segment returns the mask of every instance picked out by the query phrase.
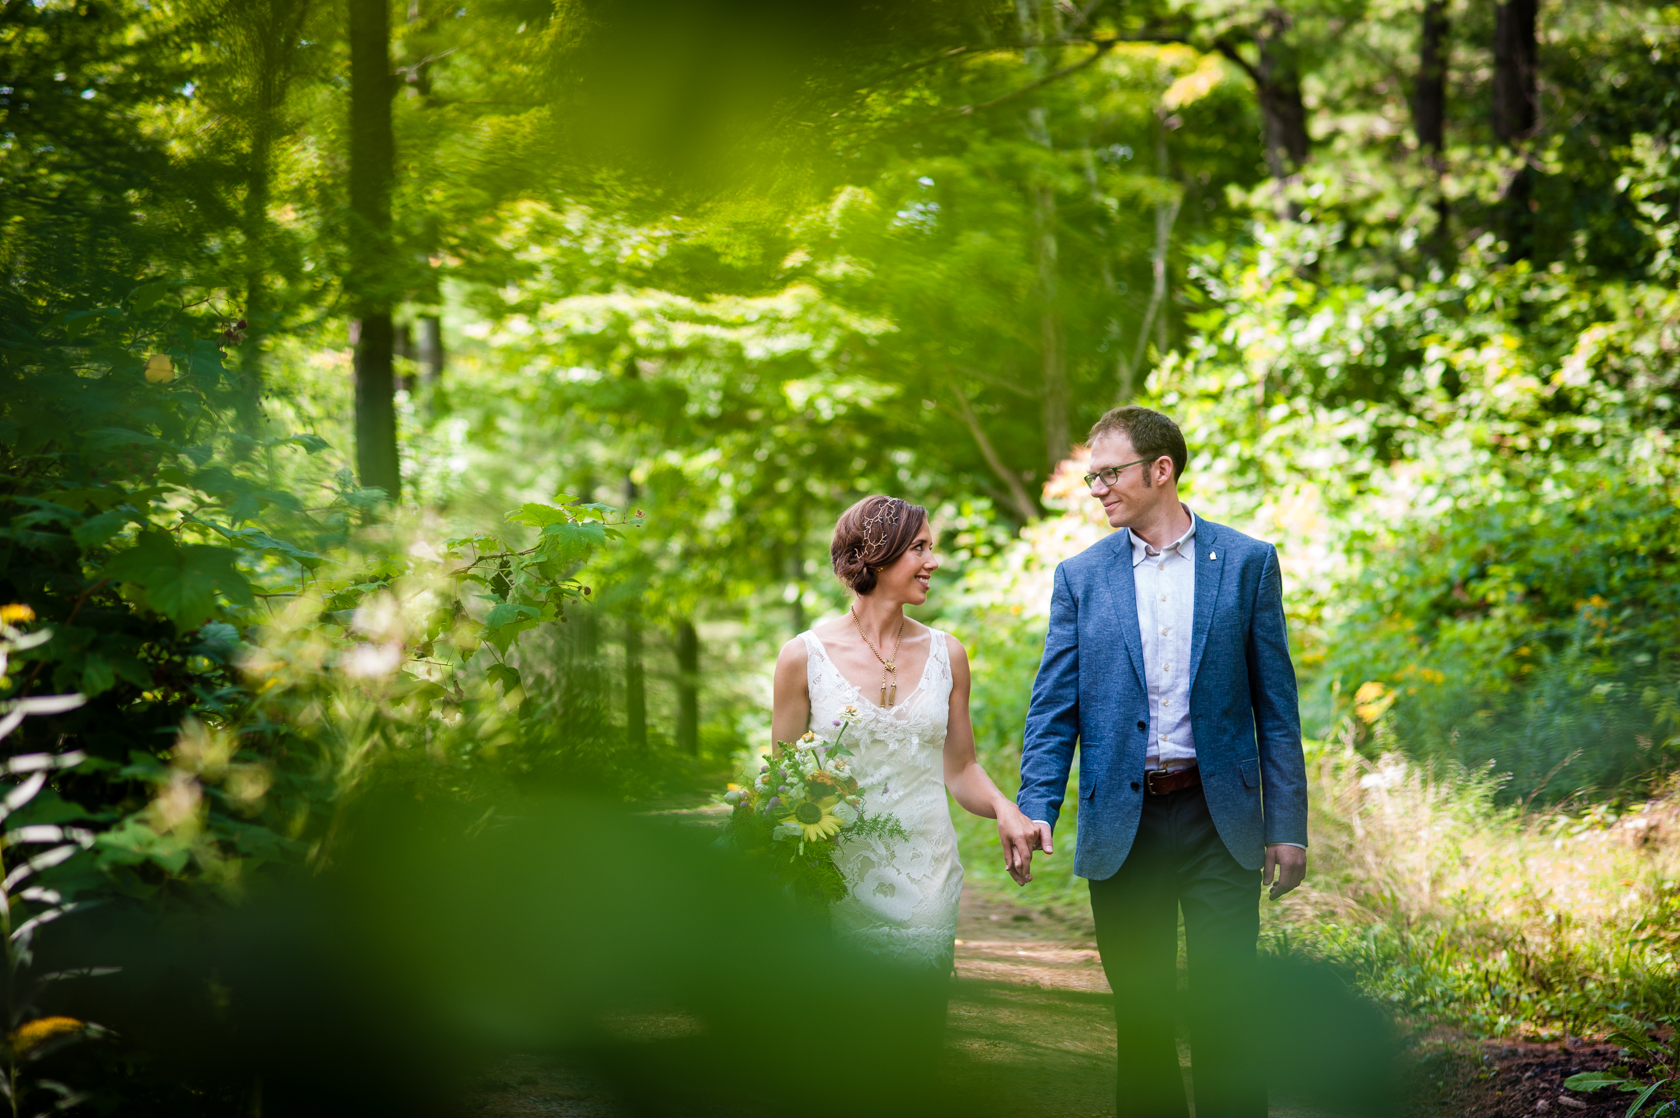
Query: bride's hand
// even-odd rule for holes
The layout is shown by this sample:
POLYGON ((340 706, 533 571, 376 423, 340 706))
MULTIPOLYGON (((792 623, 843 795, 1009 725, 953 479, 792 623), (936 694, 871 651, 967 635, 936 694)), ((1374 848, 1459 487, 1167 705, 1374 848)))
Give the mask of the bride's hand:
MULTIPOLYGON (((1042 840, 1040 827, 1024 815, 1014 803, 1004 800, 997 806, 997 825, 1008 871, 1018 885, 1024 885, 1031 880, 1031 859, 1033 850, 1040 848, 1042 840)), ((1045 844, 1044 848, 1049 854, 1049 847, 1045 844)))

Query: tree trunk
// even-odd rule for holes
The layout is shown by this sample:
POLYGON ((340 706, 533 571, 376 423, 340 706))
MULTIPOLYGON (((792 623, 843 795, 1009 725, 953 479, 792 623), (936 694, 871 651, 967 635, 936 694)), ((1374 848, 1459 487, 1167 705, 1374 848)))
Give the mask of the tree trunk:
POLYGON ((1266 11, 1253 35, 1258 54, 1257 64, 1250 64, 1232 40, 1222 38, 1213 45, 1244 71, 1253 83, 1263 122, 1265 155, 1270 174, 1277 186, 1279 216, 1296 221, 1300 207, 1286 199, 1282 188, 1309 158, 1311 143, 1301 88, 1298 56, 1288 36, 1292 20, 1283 9, 1274 7, 1266 11))
POLYGON ((1427 243, 1429 254, 1438 259, 1446 258, 1450 250, 1450 207, 1440 182, 1446 170, 1443 152, 1445 135, 1450 23, 1448 15, 1447 0, 1426 0, 1422 14, 1419 47, 1419 63, 1413 106, 1415 129, 1420 149, 1430 170, 1436 179, 1434 208, 1436 215, 1436 226, 1427 243))
POLYGON ((1432 156, 1438 156, 1444 144, 1450 23, 1448 17, 1447 0, 1426 0, 1422 14, 1419 48, 1419 62, 1413 106, 1415 130, 1420 149, 1432 156))
POLYGON ((1260 54, 1255 73, 1257 95, 1265 126, 1266 157, 1273 178, 1281 181, 1293 175, 1309 159, 1310 137, 1307 130, 1306 113, 1301 92, 1298 56, 1288 36, 1291 21, 1283 9, 1273 8, 1267 12, 1256 39, 1260 54))
MULTIPOLYGON (((1130 362, 1122 364, 1120 370, 1119 399, 1123 403, 1135 394, 1137 374, 1146 354, 1150 331, 1159 322, 1158 352, 1164 353, 1166 348, 1165 316, 1161 314, 1168 288, 1167 260, 1171 232, 1182 204, 1182 193, 1170 202, 1161 202, 1156 205, 1155 242, 1151 258, 1152 274, 1152 289, 1130 362)), ((1158 112, 1157 147, 1157 168, 1159 177, 1164 181, 1170 180, 1170 166, 1166 143, 1166 124, 1158 112)))
POLYGON ((266 284, 268 225, 273 138, 272 115, 259 105, 253 126, 243 214, 245 249, 245 297, 242 317, 246 322, 246 333, 240 349, 240 368, 246 400, 247 427, 254 423, 263 381, 263 336, 269 324, 266 284))
MULTIPOLYGON (((1048 470, 1053 470, 1070 452, 1069 425, 1070 392, 1067 378, 1065 328, 1058 299, 1058 277, 1057 204, 1054 181, 1042 177, 1027 186, 1034 224, 1032 245, 1037 277, 1042 379, 1042 426, 1048 470)), ((1050 71, 1050 58, 1040 43, 1059 39, 1063 30, 1060 10, 1056 4, 1033 0, 1016 0, 1016 14, 1023 42, 1028 44, 1022 56, 1035 76, 1042 77, 1050 71)), ((1024 122, 1028 138, 1048 151, 1054 150, 1046 109, 1038 105, 1029 109, 1024 122)))
POLYGON ((240 370, 246 395, 240 406, 247 425, 255 424, 263 380, 263 347, 266 334, 273 329, 274 313, 270 306, 267 278, 270 247, 269 207, 272 191, 273 151, 282 129, 281 110, 297 60, 298 45, 310 0, 250 0, 227 9, 230 19, 222 31, 233 57, 249 84, 244 114, 249 123, 249 152, 246 166, 242 221, 244 245, 244 304, 245 336, 240 348, 240 370))
POLYGON ((680 751, 690 755, 697 755, 699 750, 699 642, 696 628, 689 619, 678 622, 676 638, 678 708, 677 715, 677 744, 680 751))
POLYGON ((789 591, 789 622, 795 637, 807 628, 803 597, 803 562, 802 550, 803 528, 803 509, 802 504, 796 506, 794 531, 785 556, 789 591))
MULTIPOLYGON (((1492 122, 1496 137, 1513 150, 1535 134, 1539 118, 1537 79, 1538 65, 1537 22, 1538 0, 1513 0, 1496 5, 1492 122)), ((1528 258, 1532 251, 1532 195, 1534 172, 1526 164, 1519 168, 1507 187, 1503 204, 1504 230, 1508 259, 1528 258)))
MULTIPOLYGON (((1039 307, 1042 380, 1042 422, 1048 470, 1053 470, 1070 453, 1070 393, 1067 374, 1065 330, 1059 300, 1057 205, 1054 184, 1040 181, 1029 187, 1034 221, 1033 252, 1036 270, 1039 307)), ((1036 107, 1028 111, 1029 135, 1048 150, 1053 150, 1045 109, 1036 107)))
POLYGON ((391 200, 394 175, 394 144, 391 103, 395 88, 390 69, 388 0, 348 0, 351 74, 349 147, 350 153, 349 296, 357 326, 354 362, 358 478, 363 486, 382 489, 393 502, 401 495, 394 400, 392 293, 385 273, 391 253, 391 200))
POLYGON ((647 745, 647 724, 642 624, 638 607, 632 603, 626 621, 624 639, 625 679, 626 742, 632 749, 643 750, 647 745))
POLYGON ((429 388, 435 388, 440 384, 444 370, 445 354, 440 317, 436 315, 424 315, 418 321, 418 357, 421 384, 429 388))
MULTIPOLYGON (((642 749, 647 746, 647 727, 642 622, 638 598, 632 598, 627 611, 624 641, 625 674, 626 739, 631 748, 642 749)), ((626 509, 633 508, 637 497, 637 487, 632 477, 627 473, 624 485, 626 509)), ((632 378, 639 376, 639 371, 633 358, 628 365, 628 376, 632 378)))
MULTIPOLYGON (((394 324, 393 345, 393 358, 406 361, 416 361, 417 355, 414 340, 413 324, 408 322, 394 324)), ((414 387, 410 377, 394 364, 394 388, 399 391, 412 391, 414 387)))

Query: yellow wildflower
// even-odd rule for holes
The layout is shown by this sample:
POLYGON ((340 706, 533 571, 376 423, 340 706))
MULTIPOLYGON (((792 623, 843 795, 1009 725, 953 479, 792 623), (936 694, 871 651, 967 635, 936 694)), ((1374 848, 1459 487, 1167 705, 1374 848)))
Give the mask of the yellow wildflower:
POLYGON ((27 1022, 11 1034, 10 1042, 14 1051, 23 1052, 58 1037, 84 1031, 84 1023, 73 1018, 61 1016, 51 1016, 27 1022))
POLYGON ((15 624, 34 621, 36 617, 31 607, 25 604, 9 604, 0 607, 0 623, 15 624))

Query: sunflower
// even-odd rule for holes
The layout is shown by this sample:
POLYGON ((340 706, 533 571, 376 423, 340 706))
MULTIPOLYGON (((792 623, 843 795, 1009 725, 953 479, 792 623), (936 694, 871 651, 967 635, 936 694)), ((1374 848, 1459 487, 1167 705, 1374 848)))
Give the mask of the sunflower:
POLYGON ((844 827, 843 822, 831 809, 816 801, 806 799, 795 805, 792 813, 782 821, 800 827, 804 841, 822 841, 833 837, 844 827))

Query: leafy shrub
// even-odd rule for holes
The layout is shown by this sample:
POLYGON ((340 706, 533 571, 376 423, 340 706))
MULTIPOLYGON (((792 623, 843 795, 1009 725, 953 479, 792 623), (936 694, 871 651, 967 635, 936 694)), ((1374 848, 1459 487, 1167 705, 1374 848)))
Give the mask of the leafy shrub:
POLYGON ((1680 759, 1680 597, 1680 509, 1667 485, 1640 484, 1608 467, 1586 462, 1546 489, 1496 488, 1460 500, 1451 514, 1419 527, 1411 538, 1374 552, 1360 576, 1366 595, 1331 631, 1325 670, 1354 700, 1361 685, 1367 700, 1354 709, 1363 741, 1400 744, 1419 755, 1447 758, 1472 769, 1491 762, 1512 776, 1507 795, 1554 799, 1579 789, 1612 790, 1671 767, 1680 759))

